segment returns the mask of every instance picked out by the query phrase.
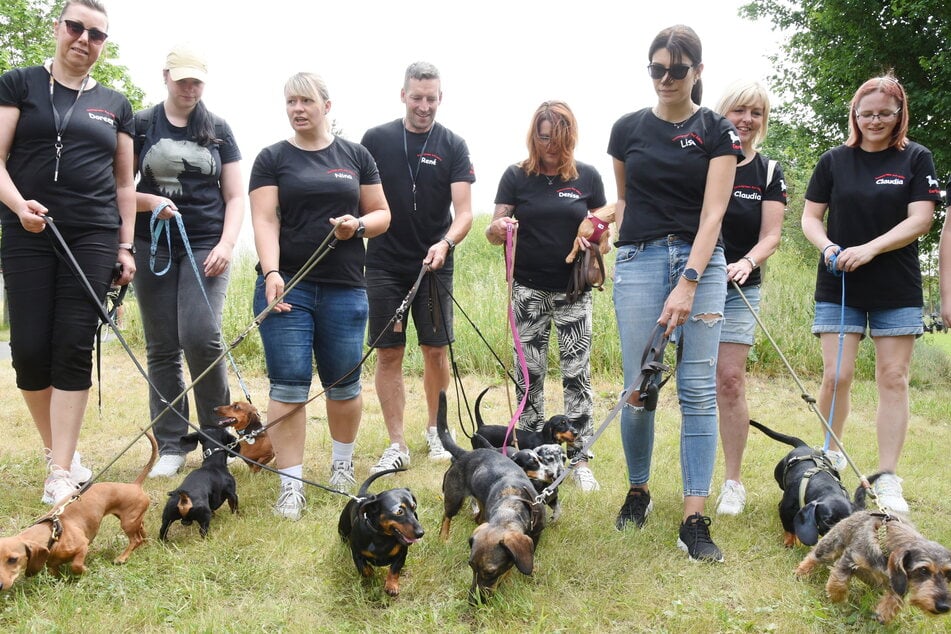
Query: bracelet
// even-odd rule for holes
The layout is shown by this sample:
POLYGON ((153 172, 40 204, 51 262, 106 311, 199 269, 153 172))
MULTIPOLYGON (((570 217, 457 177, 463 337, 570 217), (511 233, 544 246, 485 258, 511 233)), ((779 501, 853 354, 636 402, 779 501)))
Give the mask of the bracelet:
POLYGON ((456 245, 456 244, 452 239, 447 236, 446 236, 442 238, 442 241, 446 242, 449 247, 449 251, 453 251, 455 249, 456 245))
POLYGON ((269 275, 273 273, 277 273, 280 274, 280 271, 276 269, 275 269, 267 271, 264 275, 264 279, 266 280, 269 275))
POLYGON ((747 255, 745 255, 740 258, 747 261, 748 261, 752 267, 751 270, 756 269, 758 265, 757 264, 755 260, 751 257, 747 255))
POLYGON ((586 219, 590 221, 594 228, 592 234, 587 239, 591 242, 598 243, 603 235, 608 229, 608 223, 589 212, 586 219))
POLYGON ((837 247, 838 245, 834 243, 830 243, 822 249, 821 253, 824 259, 827 250, 832 247, 837 247))

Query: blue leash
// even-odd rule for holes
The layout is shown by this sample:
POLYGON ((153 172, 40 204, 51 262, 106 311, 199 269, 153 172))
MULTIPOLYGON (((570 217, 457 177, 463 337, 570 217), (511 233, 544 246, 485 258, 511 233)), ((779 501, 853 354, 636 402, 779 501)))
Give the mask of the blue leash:
MULTIPOLYGON (((834 386, 833 391, 828 418, 829 429, 826 433, 823 449, 828 450, 831 443, 831 429, 834 419, 835 404, 844 346, 845 334, 844 328, 845 322, 845 275, 843 271, 837 269, 837 259, 841 250, 830 255, 827 265, 827 270, 831 275, 841 278, 840 328, 839 333, 834 386)), ((839 447, 840 452, 843 448, 839 447)))
MULTIPOLYGON (((172 255, 171 240, 171 224, 169 219, 159 219, 157 215, 170 205, 166 201, 158 204, 152 212, 150 220, 150 227, 151 239, 149 257, 150 270, 157 276, 163 276, 168 272, 171 266, 172 255), (160 271, 156 271, 156 259, 159 240, 163 233, 165 234, 169 257, 165 268, 160 271)), ((207 305, 214 317, 214 312, 202 281, 202 277, 194 257, 186 232, 181 214, 177 212, 173 212, 187 254, 200 289, 207 305)), ((223 348, 227 350, 227 355, 239 384, 248 402, 253 403, 250 395, 231 352, 224 344, 223 338, 219 329, 219 341, 223 348)))

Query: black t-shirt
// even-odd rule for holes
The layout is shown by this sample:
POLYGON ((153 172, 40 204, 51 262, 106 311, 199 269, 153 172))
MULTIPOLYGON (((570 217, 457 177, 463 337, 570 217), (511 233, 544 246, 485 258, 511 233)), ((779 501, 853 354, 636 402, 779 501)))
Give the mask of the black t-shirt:
MULTIPOLYGON (((250 176, 249 191, 266 186, 278 186, 280 226, 279 245, 280 250, 279 267, 283 273, 294 274, 302 267, 333 228, 328 219, 348 214, 359 218, 360 186, 380 183, 379 173, 371 155, 363 146, 335 136, 333 142, 325 149, 314 151, 301 150, 285 140, 262 149, 255 160, 250 176)), ((313 269, 306 279, 316 282, 358 287, 365 287, 364 268, 365 247, 362 238, 339 241, 334 250, 313 269)))
MULTIPOLYGON (((781 202, 785 207, 787 200, 787 193, 782 170, 779 164, 775 164, 771 183, 766 183, 768 172, 768 159, 761 154, 757 154, 751 162, 737 167, 732 194, 722 223, 721 234, 724 245, 725 256, 728 263, 736 262, 750 251, 759 241, 762 219, 762 204, 766 201, 781 202)), ((761 283, 761 269, 756 267, 741 286, 753 286, 761 283)))
MULTIPOLYGON (((366 260, 368 268, 385 268, 390 271, 415 276, 429 248, 443 238, 451 224, 451 184, 458 182, 475 183, 475 174, 466 143, 462 138, 438 123, 434 123, 430 133, 414 133, 406 130, 400 119, 367 130, 361 142, 373 155, 380 173, 385 195, 391 211, 391 222, 388 231, 368 242, 366 260), (415 200, 413 193, 414 176, 416 184, 415 200)), ((446 266, 451 266, 451 254, 446 266)))
MULTIPOLYGON (((910 141, 904 151, 892 148, 877 152, 867 152, 857 147, 839 146, 821 155, 807 188, 806 200, 828 204, 827 231, 830 240, 843 248, 863 244, 887 232, 908 217, 908 204, 918 201, 940 201, 940 188, 937 180, 931 152, 919 144, 910 141)), ((921 278, 917 240, 902 248, 880 254, 871 261, 846 275, 846 305, 866 309, 875 309, 923 306, 921 278)), ((817 269, 816 301, 840 303, 842 279, 827 272, 821 257, 817 269)))
POLYGON ((515 206, 513 217, 519 221, 513 277, 522 285, 538 290, 564 293, 569 281, 572 265, 565 263, 565 258, 571 250, 579 226, 589 211, 604 206, 606 201, 602 179, 594 167, 577 161, 578 178, 566 182, 557 176, 551 177, 540 174, 530 176, 518 165, 509 166, 501 178, 494 203, 515 206))
MULTIPOLYGON (((114 163, 119 133, 133 135, 132 108, 125 96, 98 83, 84 91, 77 102, 78 91, 55 83, 52 98, 63 121, 70 107, 75 105, 63 135, 58 180, 54 182, 56 129, 50 95, 50 73, 42 66, 11 70, 0 77, 0 105, 17 107, 20 111, 7 163, 8 174, 25 200, 36 200, 48 208, 49 214, 58 224, 113 229, 120 226, 114 163)), ((0 221, 4 225, 18 224, 20 219, 6 206, 0 203, 0 221)))
MULTIPOLYGON (((137 191, 166 197, 174 201, 182 217, 190 244, 194 247, 214 247, 220 239, 224 224, 225 204, 220 185, 223 164, 241 160, 240 152, 230 128, 222 119, 215 117, 216 135, 220 132, 223 143, 203 146, 188 138, 187 128, 175 126, 169 122, 165 114, 163 102, 144 112, 150 122, 143 136, 135 137, 135 149, 141 177, 137 186, 137 191)), ((138 238, 150 239, 149 225, 152 213, 137 213, 135 233, 138 238)), ((176 229, 171 232, 175 241, 181 242, 180 232, 176 229)))
POLYGON ((625 163, 625 206, 618 245, 643 242, 674 234, 692 243, 698 229, 710 159, 725 155, 743 156, 740 140, 732 124, 722 116, 703 106, 683 123, 675 125, 660 119, 648 108, 621 117, 612 127, 607 153, 625 163))

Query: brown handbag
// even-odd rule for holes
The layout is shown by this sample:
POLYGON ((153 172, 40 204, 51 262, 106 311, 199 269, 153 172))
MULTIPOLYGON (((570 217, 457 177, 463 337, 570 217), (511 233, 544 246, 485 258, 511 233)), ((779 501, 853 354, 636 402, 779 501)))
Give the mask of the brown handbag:
POLYGON ((583 253, 578 255, 573 264, 568 286, 566 293, 569 302, 575 302, 583 293, 595 288, 602 291, 605 280, 605 272, 603 258, 598 244, 591 244, 583 253))

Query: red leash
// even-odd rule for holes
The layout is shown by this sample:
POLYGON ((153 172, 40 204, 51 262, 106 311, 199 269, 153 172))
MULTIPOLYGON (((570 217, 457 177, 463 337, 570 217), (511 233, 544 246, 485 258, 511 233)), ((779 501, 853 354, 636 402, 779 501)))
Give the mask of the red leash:
POLYGON ((505 259, 506 267, 506 277, 508 289, 508 317, 517 359, 521 370, 524 383, 523 397, 518 405, 514 414, 508 425, 503 444, 503 453, 507 453, 508 442, 514 432, 515 425, 523 412, 528 399, 529 387, 529 376, 526 362, 518 331, 512 303, 512 298, 514 278, 514 259, 516 240, 516 225, 509 222, 506 226, 505 259))

